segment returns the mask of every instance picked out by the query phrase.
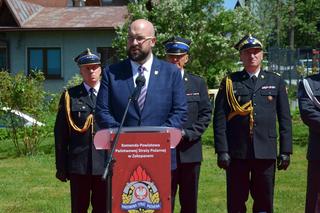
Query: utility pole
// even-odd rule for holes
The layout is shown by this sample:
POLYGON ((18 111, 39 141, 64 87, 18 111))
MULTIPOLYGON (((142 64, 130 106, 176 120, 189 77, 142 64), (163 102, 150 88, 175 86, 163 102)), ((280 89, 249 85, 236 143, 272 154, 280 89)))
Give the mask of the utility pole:
POLYGON ((292 0, 292 4, 290 6, 290 20, 291 18, 290 27, 290 49, 293 50, 294 50, 295 46, 294 36, 295 32, 294 26, 295 10, 295 0, 292 0))
POLYGON ((251 1, 249 0, 245 0, 245 6, 247 6, 251 11, 251 1))
POLYGON ((277 0, 277 10, 276 15, 277 13, 276 19, 276 23, 277 39, 277 47, 280 47, 280 29, 281 19, 279 10, 281 9, 281 0, 277 0))

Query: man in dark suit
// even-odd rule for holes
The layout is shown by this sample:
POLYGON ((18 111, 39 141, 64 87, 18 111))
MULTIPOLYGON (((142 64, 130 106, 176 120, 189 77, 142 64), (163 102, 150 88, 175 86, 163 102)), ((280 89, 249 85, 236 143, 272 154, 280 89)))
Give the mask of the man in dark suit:
MULTIPOLYGON (((118 127, 123 116, 127 105, 128 99, 134 91, 136 78, 145 78, 145 84, 141 89, 139 99, 129 106, 128 112, 123 126, 162 126, 173 127, 181 129, 183 124, 186 120, 187 112, 186 98, 183 89, 183 82, 178 68, 173 64, 157 59, 152 53, 152 47, 154 47, 156 40, 153 24, 148 21, 143 19, 139 19, 131 23, 129 28, 127 44, 127 52, 129 58, 117 64, 112 65, 103 71, 101 85, 98 97, 95 117, 100 128, 109 128, 118 127)), ((172 162, 172 170, 176 166, 175 162, 172 162)), ((175 159, 173 150, 171 159, 175 159)))
POLYGON ((200 77, 188 73, 183 69, 189 58, 189 48, 191 41, 180 37, 173 37, 164 42, 167 58, 168 61, 177 65, 181 72, 181 76, 184 82, 185 92, 187 98, 188 110, 188 120, 183 126, 182 134, 183 136, 177 148, 177 169, 172 171, 172 185, 171 189, 172 193, 172 213, 174 209, 174 199, 179 185, 179 196, 181 208, 181 213, 197 213, 197 208, 198 188, 201 162, 202 160, 202 153, 201 136, 209 125, 211 118, 211 106, 208 94, 207 86, 204 80, 200 77))
POLYGON ((263 56, 262 44, 258 39, 248 34, 236 44, 235 48, 240 51, 240 58, 243 63, 244 70, 240 72, 235 72, 228 76, 223 80, 216 98, 214 114, 214 132, 215 150, 218 155, 218 167, 226 169, 227 181, 227 204, 229 213, 246 212, 246 202, 250 193, 253 199, 253 213, 262 212, 273 213, 273 202, 275 171, 275 165, 277 153, 277 140, 276 123, 278 118, 280 141, 280 152, 278 164, 278 169, 286 170, 290 162, 290 155, 292 152, 292 127, 288 99, 284 81, 277 74, 262 70, 261 64, 263 56))
POLYGON ((303 121, 309 128, 309 142, 307 155, 308 165, 307 190, 306 198, 305 213, 320 213, 320 140, 320 102, 319 104, 320 96, 320 74, 315 74, 303 80, 299 85, 298 93, 300 114, 303 121))
POLYGON ((100 79, 101 71, 100 58, 92 53, 87 49, 74 59, 80 68, 80 73, 83 79, 83 83, 67 90, 63 93, 60 100, 58 112, 54 129, 56 157, 56 176, 59 180, 65 182, 70 179, 71 199, 72 213, 82 213, 87 212, 90 202, 92 206, 92 212, 97 213, 106 213, 106 184, 101 178, 104 170, 104 166, 107 156, 105 151, 101 150, 96 150, 93 143, 93 137, 94 133, 97 129, 93 118, 93 114, 96 102, 96 96, 100 86, 100 79))

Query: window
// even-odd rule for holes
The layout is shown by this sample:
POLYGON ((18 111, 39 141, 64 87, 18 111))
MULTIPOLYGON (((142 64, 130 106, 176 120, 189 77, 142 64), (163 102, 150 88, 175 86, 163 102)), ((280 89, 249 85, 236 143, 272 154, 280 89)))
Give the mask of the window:
POLYGON ((3 70, 7 70, 9 69, 8 56, 8 46, 6 42, 4 41, 0 41, 0 71, 3 70))
POLYGON ((102 4, 104 5, 109 4, 113 2, 113 0, 102 0, 102 4))
POLYGON ((28 73, 32 70, 38 71, 42 71, 47 79, 60 79, 61 77, 61 49, 59 48, 28 48, 28 73))

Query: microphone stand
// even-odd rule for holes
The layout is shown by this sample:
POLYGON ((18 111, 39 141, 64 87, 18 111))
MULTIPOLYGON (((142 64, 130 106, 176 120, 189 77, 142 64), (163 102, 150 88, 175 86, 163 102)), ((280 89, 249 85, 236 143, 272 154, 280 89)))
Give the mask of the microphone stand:
POLYGON ((143 76, 139 76, 136 80, 136 85, 137 85, 132 95, 129 97, 127 105, 120 124, 119 128, 118 128, 114 139, 112 144, 112 148, 110 152, 110 153, 104 173, 102 177, 103 180, 107 180, 107 213, 112 213, 112 182, 113 168, 114 164, 116 161, 113 157, 116 147, 118 143, 120 134, 130 105, 132 101, 133 100, 137 100, 141 91, 141 89, 144 85, 145 83, 145 79, 143 76))

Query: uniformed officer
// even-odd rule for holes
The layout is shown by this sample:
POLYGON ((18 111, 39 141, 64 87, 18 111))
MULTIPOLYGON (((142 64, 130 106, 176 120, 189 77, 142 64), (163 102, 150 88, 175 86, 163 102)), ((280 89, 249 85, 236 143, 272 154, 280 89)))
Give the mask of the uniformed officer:
POLYGON ((93 141, 93 137, 94 133, 97 129, 93 116, 95 106, 96 96, 99 90, 100 84, 101 64, 100 59, 97 55, 93 54, 87 49, 74 59, 80 69, 80 73, 83 79, 83 83, 67 90, 63 93, 60 100, 58 112, 54 129, 56 157, 56 176, 59 180, 65 182, 70 179, 71 199, 72 213, 82 213, 87 211, 91 200, 92 212, 99 213, 106 213, 106 184, 101 177, 104 170, 104 166, 107 156, 105 150, 96 150, 93 141))
POLYGON ((320 145, 319 141, 320 139, 320 102, 320 74, 315 74, 304 79, 299 85, 298 93, 300 114, 303 121, 309 128, 309 140, 307 156, 308 164, 307 191, 306 198, 305 213, 320 213, 320 145))
POLYGON ((198 186, 199 181, 200 169, 202 158, 202 153, 201 136, 204 132, 210 123, 212 110, 208 94, 207 86, 203 78, 187 73, 184 68, 189 59, 189 48, 191 41, 180 37, 174 36, 164 42, 166 52, 167 60, 172 63, 177 65, 181 72, 184 83, 188 107, 188 120, 183 126, 183 137, 178 146, 177 147, 177 169, 172 171, 172 213, 174 209, 174 199, 179 186, 179 196, 181 208, 181 213, 197 213, 197 208, 198 186))
POLYGON ((273 202, 275 171, 275 167, 277 152, 277 141, 276 120, 278 119, 279 126, 280 152, 278 163, 278 169, 286 170, 290 162, 290 155, 292 152, 292 127, 288 99, 284 82, 279 75, 271 72, 264 71, 261 66, 263 58, 263 48, 261 42, 253 36, 247 35, 240 40, 234 47, 240 52, 240 58, 243 63, 244 69, 243 71, 232 73, 223 80, 216 98, 214 114, 214 134, 215 150, 218 155, 217 165, 226 170, 227 182, 227 205, 229 213, 238 213, 246 212, 246 202, 250 193, 253 199, 253 213, 263 212, 268 213, 273 212, 273 202))

